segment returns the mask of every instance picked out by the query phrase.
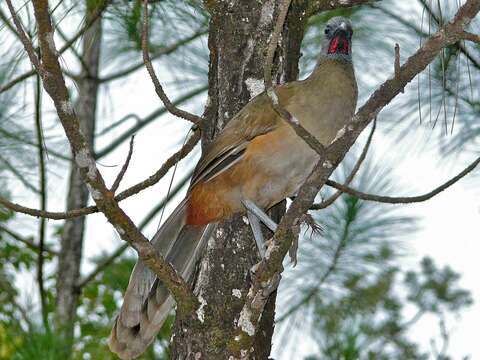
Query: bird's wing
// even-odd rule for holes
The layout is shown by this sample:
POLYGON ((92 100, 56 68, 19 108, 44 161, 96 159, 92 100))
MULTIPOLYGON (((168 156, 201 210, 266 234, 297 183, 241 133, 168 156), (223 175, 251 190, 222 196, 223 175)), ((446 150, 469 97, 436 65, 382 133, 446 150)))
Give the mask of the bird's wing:
POLYGON ((190 187, 192 187, 199 182, 209 180, 216 176, 239 161, 250 141, 256 137, 267 133, 282 125, 282 121, 276 114, 270 105, 270 101, 266 94, 262 93, 255 98, 242 109, 226 126, 211 145, 207 149, 198 163, 194 173, 190 187))

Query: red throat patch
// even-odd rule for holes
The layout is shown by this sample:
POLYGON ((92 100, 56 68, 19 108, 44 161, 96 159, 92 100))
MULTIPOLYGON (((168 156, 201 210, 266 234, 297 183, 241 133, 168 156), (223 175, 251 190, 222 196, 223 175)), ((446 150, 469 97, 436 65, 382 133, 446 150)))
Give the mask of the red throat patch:
POLYGON ((339 36, 334 37, 330 43, 329 49, 328 50, 328 54, 331 54, 340 53, 348 55, 349 53, 349 47, 347 39, 343 36, 337 35, 339 36))

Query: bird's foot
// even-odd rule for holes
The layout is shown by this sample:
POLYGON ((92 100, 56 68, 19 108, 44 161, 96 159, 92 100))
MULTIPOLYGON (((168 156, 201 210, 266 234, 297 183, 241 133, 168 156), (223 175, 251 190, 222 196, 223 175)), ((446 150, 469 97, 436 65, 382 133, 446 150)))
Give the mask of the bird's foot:
POLYGON ((310 237, 314 235, 320 235, 322 234, 324 229, 323 229, 321 225, 317 223, 313 217, 309 214, 308 213, 304 215, 303 215, 301 219, 301 223, 306 224, 307 228, 305 232, 310 229, 311 230, 310 237))
POLYGON ((298 243, 298 239, 300 234, 300 225, 304 223, 307 227, 307 230, 311 229, 310 239, 314 235, 320 234, 323 232, 323 228, 317 223, 315 221, 311 215, 307 213, 301 217, 298 223, 295 227, 295 235, 292 242, 291 246, 289 250, 289 256, 294 267, 296 266, 297 262, 298 243))

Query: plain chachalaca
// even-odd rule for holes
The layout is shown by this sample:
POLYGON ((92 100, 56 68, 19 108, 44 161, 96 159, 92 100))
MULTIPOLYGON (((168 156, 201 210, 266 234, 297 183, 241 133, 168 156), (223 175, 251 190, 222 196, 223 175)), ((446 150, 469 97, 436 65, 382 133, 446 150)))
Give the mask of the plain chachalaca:
MULTIPOLYGON (((158 231, 152 240, 153 244, 188 282, 192 276, 196 262, 217 223, 236 213, 248 212, 249 218, 258 226, 257 214, 261 217, 262 209, 267 209, 296 193, 320 158, 272 108, 270 100, 266 94, 262 93, 251 100, 240 112, 235 115, 204 153, 196 168, 186 197, 158 231)), ((357 88, 352 61, 352 26, 346 18, 334 17, 326 25, 319 61, 310 76, 304 80, 287 83, 273 88, 281 104, 312 134, 325 146, 333 141, 337 133, 353 116, 357 99, 357 88)), ((175 302, 162 282, 139 260, 132 273, 122 307, 113 327, 109 341, 110 349, 124 359, 130 359, 140 355, 153 340, 175 302)), ((268 219, 260 219, 268 226, 268 219)), ((254 231, 257 239, 259 231, 254 231)))

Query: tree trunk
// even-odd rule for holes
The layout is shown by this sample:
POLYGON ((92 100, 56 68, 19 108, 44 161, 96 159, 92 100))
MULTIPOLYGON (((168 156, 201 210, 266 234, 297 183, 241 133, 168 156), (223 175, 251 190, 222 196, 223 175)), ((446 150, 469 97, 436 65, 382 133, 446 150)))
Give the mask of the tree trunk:
MULTIPOLYGON (((69 354, 73 338, 74 323, 79 293, 76 283, 79 279, 82 256, 85 217, 77 217, 65 221, 64 227, 61 239, 61 248, 59 256, 57 287, 57 300, 55 312, 56 326, 65 341, 65 354, 69 354)), ((101 19, 99 19, 84 33, 82 56, 84 64, 80 78, 77 83, 78 95, 75 105, 75 110, 79 118, 81 129, 88 141, 91 151, 93 151, 98 85, 97 81, 99 65, 102 30, 101 19)), ((82 180, 76 164, 72 163, 70 171, 69 185, 67 201, 67 211, 87 206, 89 192, 82 180)), ((89 8, 87 3, 87 19, 94 10, 89 8)))
MULTIPOLYGON (((197 311, 197 317, 189 319, 176 319, 171 359, 267 359, 270 353, 273 333, 276 291, 272 294, 263 312, 261 322, 254 335, 253 346, 245 348, 235 338, 236 327, 250 284, 250 268, 260 260, 246 217, 236 216, 231 220, 219 225, 208 246, 200 265, 194 292, 203 306, 197 311)), ((205 113, 207 121, 203 134, 203 145, 207 144, 244 105, 264 88, 263 78, 264 64, 269 39, 279 10, 278 1, 270 0, 260 2, 255 0, 241 1, 235 0, 226 2, 211 1, 215 5, 208 5, 211 16, 209 35, 210 62, 209 73, 209 99, 205 113)), ((306 19, 303 14, 308 1, 296 1, 291 5, 274 64, 274 79, 281 83, 293 80, 298 76, 298 63, 306 19)), ((277 217, 283 212, 283 204, 275 210, 277 217)))

